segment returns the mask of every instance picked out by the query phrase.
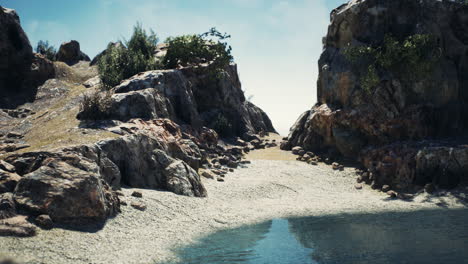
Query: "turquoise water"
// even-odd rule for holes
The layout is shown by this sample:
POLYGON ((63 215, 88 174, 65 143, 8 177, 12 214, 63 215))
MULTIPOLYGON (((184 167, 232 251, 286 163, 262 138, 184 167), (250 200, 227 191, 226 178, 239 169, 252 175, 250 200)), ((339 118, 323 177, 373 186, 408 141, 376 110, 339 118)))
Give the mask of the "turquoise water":
POLYGON ((468 210, 431 210, 402 213, 360 214, 284 219, 276 219, 258 224, 235 229, 221 231, 203 238, 195 244, 175 250, 181 261, 172 263, 197 264, 313 264, 342 264, 409 263, 439 264, 455 263, 459 264, 468 263, 468 210))

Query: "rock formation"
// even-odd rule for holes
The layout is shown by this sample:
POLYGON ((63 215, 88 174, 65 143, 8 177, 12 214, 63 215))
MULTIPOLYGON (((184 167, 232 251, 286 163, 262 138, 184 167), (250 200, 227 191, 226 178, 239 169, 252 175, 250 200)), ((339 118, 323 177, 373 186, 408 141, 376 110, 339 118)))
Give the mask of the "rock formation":
POLYGON ((253 135, 261 131, 268 132, 275 132, 271 122, 267 115, 260 109, 245 99, 238 77, 236 64, 232 64, 223 71, 222 77, 217 80, 206 74, 200 74, 200 69, 189 68, 170 70, 163 70, 144 72, 125 81, 114 89, 115 93, 112 97, 112 105, 109 118, 123 121, 127 121, 133 118, 153 119, 158 118, 169 118, 177 122, 190 125, 197 129, 204 126, 215 127, 218 115, 225 117, 231 126, 225 133, 229 136, 253 135))
MULTIPOLYGON (((58 62, 50 62, 40 55, 33 54, 27 38, 20 26, 18 18, 13 10, 1 9, 0 22, 16 29, 11 33, 2 26, 0 33, 10 34, 9 42, 2 42, 11 57, 16 59, 0 61, 0 82, 2 90, 8 76, 2 71, 16 70, 15 81, 27 80, 28 84, 39 86, 30 98, 35 100, 16 109, 1 109, 0 114, 0 219, 8 218, 0 223, 0 234, 24 236, 35 234, 35 230, 20 215, 26 215, 42 228, 52 228, 54 224, 72 224, 104 221, 120 212, 120 201, 116 191, 123 187, 146 188, 169 191, 191 197, 204 197, 208 195, 200 176, 205 172, 220 181, 230 171, 246 163, 241 161, 244 153, 256 148, 267 148, 277 143, 263 142, 255 135, 275 131, 269 118, 262 110, 246 100, 242 91, 236 65, 232 64, 223 69, 217 76, 207 74, 203 65, 189 68, 143 72, 123 82, 112 89, 108 109, 100 115, 100 120, 89 118, 82 111, 83 94, 106 94, 100 88, 96 68, 82 60, 90 60, 80 50, 79 43, 75 41, 62 44, 57 55, 58 62), (19 60, 25 71, 20 71, 10 63, 19 60), (226 139, 236 145, 220 143, 220 136, 232 138, 226 139), (14 49, 24 44, 25 49, 16 54, 14 49), (21 39, 21 44, 15 43, 15 39, 21 39)), ((163 55, 166 45, 159 45, 155 53, 155 59, 163 55)), ((11 96, 23 97, 20 90, 10 90, 11 96)), ((144 205, 133 206, 139 210, 146 209, 144 205)))
POLYGON ((61 61, 66 63, 69 65, 73 65, 79 62, 80 61, 90 61, 90 58, 85 54, 81 51, 79 42, 75 40, 73 40, 68 42, 62 43, 57 53, 57 61, 61 61))
POLYGON ((37 86, 40 85, 49 78, 54 75, 54 70, 50 61, 39 55, 33 53, 30 43, 20 24, 20 19, 14 10, 0 7, 0 39, 2 40, 0 44, 0 107, 5 107, 12 108, 22 103, 33 100, 37 90, 37 86))
POLYGON ((330 148, 338 150, 342 155, 353 158, 358 157, 374 174, 379 185, 387 182, 404 187, 414 184, 436 183, 451 182, 448 186, 455 186, 467 171, 468 165, 466 159, 453 154, 464 148, 460 143, 467 142, 459 138, 468 131, 468 32, 468 6, 458 1, 408 0, 383 1, 373 0, 355 0, 341 6, 332 12, 330 25, 324 43, 324 50, 319 61, 319 78, 317 84, 318 103, 309 111, 303 114, 292 128, 289 137, 282 145, 283 150, 298 146, 310 151, 323 151, 330 148), (364 81, 366 70, 355 66, 345 53, 355 47, 373 47, 382 50, 389 36, 401 43, 417 34, 429 36, 437 44, 432 57, 438 57, 430 71, 420 77, 417 73, 418 67, 401 71, 405 64, 413 63, 402 58, 397 69, 380 67, 375 74, 378 82, 366 91, 364 81), (410 141, 411 151, 401 141, 410 141), (441 175, 433 175, 435 166, 441 175), (444 156, 436 159, 430 157, 435 154, 444 156), (455 155, 460 165, 451 165, 455 162, 455 155), (426 163, 430 158, 432 165, 426 163))

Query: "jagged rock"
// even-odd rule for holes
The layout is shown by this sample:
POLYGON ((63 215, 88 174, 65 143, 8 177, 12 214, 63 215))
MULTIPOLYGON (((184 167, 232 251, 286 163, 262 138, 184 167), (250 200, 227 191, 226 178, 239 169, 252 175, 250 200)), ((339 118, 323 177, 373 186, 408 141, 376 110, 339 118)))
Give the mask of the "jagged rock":
POLYGON ((142 193, 138 191, 134 191, 131 195, 131 196, 139 198, 142 198, 143 196, 143 194, 142 193))
POLYGON ((5 99, 10 96, 24 94, 30 98, 34 96, 35 91, 27 89, 31 87, 25 87, 24 78, 29 73, 33 58, 32 48, 28 39, 20 24, 20 20, 17 14, 14 10, 0 7, 0 39, 2 40, 0 44, 0 54, 2 54, 0 60, 0 105, 4 104, 8 106, 8 102, 5 99))
POLYGON ((391 197, 389 198, 396 198, 398 195, 398 193, 394 192, 396 191, 391 190, 387 192, 387 195, 391 197))
POLYGON ((215 179, 216 176, 215 175, 213 172, 206 170, 205 170, 201 173, 201 177, 202 176, 208 179, 215 179))
POLYGON ((26 217, 22 216, 17 216, 15 217, 9 218, 1 220, 0 221, 0 236, 6 236, 27 237, 31 237, 36 235, 36 228, 26 220, 26 217))
POLYGON ((13 199, 13 193, 7 193, 9 192, 0 194, 0 220, 10 218, 16 216, 16 207, 15 203, 13 199))
POLYGON ((147 208, 147 207, 144 203, 138 202, 131 202, 130 206, 131 205, 134 208, 141 211, 145 211, 147 208))
POLYGON ((3 160, 0 160, 0 170, 3 170, 7 172, 13 172, 11 173, 15 172, 15 167, 12 165, 3 160))
POLYGON ((293 148, 292 149, 292 153, 295 155, 299 155, 299 153, 302 149, 303 151, 302 147, 297 146, 293 148))
POLYGON ((49 60, 44 56, 40 54, 36 53, 32 54, 34 55, 31 67, 31 71, 29 74, 29 78, 32 86, 38 87, 43 84, 48 80, 53 78, 57 75, 56 74, 55 68, 53 62, 49 60))
POLYGON ((133 118, 153 119, 158 118, 169 118, 177 122, 182 122, 190 125, 196 130, 203 126, 215 128, 218 116, 223 116, 231 124, 231 128, 224 133, 233 136, 242 136, 249 133, 254 134, 260 131, 274 132, 275 131, 267 115, 260 109, 246 100, 242 91, 237 72, 237 66, 233 64, 224 69, 219 80, 215 82, 210 81, 209 76, 199 71, 203 69, 188 68, 172 70, 166 70, 150 71, 138 74, 123 82, 114 89, 115 93, 112 97, 112 107, 110 118, 123 121, 127 121, 133 118))
POLYGON ((2 40, 0 44, 0 54, 2 54, 0 61, 0 108, 13 108, 26 102, 33 100, 37 92, 37 87, 56 74, 52 63, 39 54, 33 54, 32 48, 28 39, 20 24, 20 20, 15 10, 0 7, 0 39, 2 40))
MULTIPOLYGON (((172 161, 168 166, 164 168, 164 174, 167 179, 167 189, 177 194, 189 196, 202 197, 206 197, 207 195, 206 189, 204 187, 201 183, 200 176, 189 166, 185 162, 181 161, 172 161)), ((158 160, 161 160, 160 154, 163 154, 159 151, 158 160)))
POLYGON ((36 217, 35 220, 36 225, 37 225, 42 228, 48 230, 53 228, 54 227, 54 223, 50 217, 51 216, 45 215, 40 215, 36 217))
POLYGON ((0 193, 9 192, 13 192, 13 191, 18 183, 20 181, 21 177, 15 173, 5 171, 1 169, 0 170, 0 193))
POLYGON ((68 155, 57 158, 51 157, 46 159, 38 169, 21 177, 21 178, 14 192, 14 198, 17 206, 22 209, 35 214, 46 214, 50 216, 54 222, 60 223, 65 222, 98 221, 102 221, 115 214, 119 211, 119 201, 116 195, 111 191, 109 186, 99 176, 99 170, 98 166, 85 158, 74 155, 68 155))
POLYGON ((71 41, 63 43, 61 45, 57 53, 57 61, 61 61, 67 63, 68 65, 72 65, 77 63, 80 61, 90 61, 90 58, 80 50, 80 46, 79 42, 75 40, 71 40, 71 41))
MULTIPOLYGON (((368 160, 367 147, 377 148, 406 141, 422 141, 431 138, 444 138, 465 135, 468 131, 468 78, 466 74, 468 67, 468 40, 465 28, 468 27, 468 8, 460 1, 429 1, 401 0, 389 1, 368 0, 364 1, 351 1, 334 10, 331 15, 331 23, 324 41, 324 49, 319 62, 319 78, 317 86, 318 103, 310 110, 301 115, 292 128, 287 140, 280 145, 282 149, 289 150, 294 146, 300 146, 307 150, 316 151, 325 151, 330 148, 338 150, 344 156, 368 160), (344 54, 349 47, 364 46, 381 46, 386 36, 391 36, 400 41, 416 34, 428 34, 438 41, 440 57, 434 65, 433 73, 420 77, 406 78, 405 74, 392 69, 383 69, 378 73, 380 81, 369 91, 362 88, 362 71, 353 66, 344 54), (414 15, 414 10, 418 10, 424 16, 414 15)), ((385 176, 379 175, 377 180, 388 183, 402 179, 404 185, 416 183, 422 176, 423 185, 433 177, 433 173, 425 169, 414 170, 415 161, 413 157, 408 157, 403 150, 388 155, 393 162, 387 162, 381 159, 371 159, 381 163, 379 170, 385 176), (388 170, 404 176, 389 176, 388 170)), ((446 181, 443 185, 452 186, 458 179, 461 174, 450 169, 451 177, 438 172, 446 181)), ((424 159, 418 159, 420 165, 424 159)))
POLYGON ((455 141, 453 144, 432 142, 429 146, 428 143, 401 143, 368 149, 362 153, 362 162, 367 167, 372 168, 376 171, 375 178, 381 184, 387 184, 393 186, 399 185, 401 188, 405 189, 414 184, 423 186, 428 183, 433 183, 437 186, 444 188, 452 188, 458 185, 466 177, 468 170, 468 147, 463 144, 457 144, 455 141))
POLYGON ((387 192, 391 190, 391 187, 388 185, 383 185, 381 191, 386 193, 387 192))
POLYGON ((84 82, 83 85, 85 88, 98 87, 96 86, 100 85, 101 81, 99 76, 98 76, 91 78, 84 82))
POLYGON ((249 144, 243 140, 239 138, 237 138, 235 144, 235 145, 243 147, 245 147, 249 144))

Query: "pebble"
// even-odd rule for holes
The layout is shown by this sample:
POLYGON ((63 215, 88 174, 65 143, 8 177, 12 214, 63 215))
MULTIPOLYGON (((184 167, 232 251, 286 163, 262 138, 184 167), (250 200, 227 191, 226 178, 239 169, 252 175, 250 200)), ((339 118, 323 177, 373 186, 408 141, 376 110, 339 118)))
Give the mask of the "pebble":
POLYGON ((143 196, 143 194, 139 191, 134 191, 131 196, 139 198, 142 198, 143 196))
POLYGON ((132 201, 131 206, 134 208, 141 211, 145 211, 147 208, 148 207, 144 204, 139 202, 133 202, 132 201))

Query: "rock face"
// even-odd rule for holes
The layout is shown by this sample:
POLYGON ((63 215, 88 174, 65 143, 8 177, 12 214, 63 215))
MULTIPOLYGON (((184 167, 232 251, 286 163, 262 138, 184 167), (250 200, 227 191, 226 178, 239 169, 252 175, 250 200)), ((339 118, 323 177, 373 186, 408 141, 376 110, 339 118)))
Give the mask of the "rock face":
POLYGON ((34 214, 48 214, 54 222, 99 221, 105 220, 110 216, 115 215, 119 209, 119 200, 99 174, 99 167, 84 158, 70 155, 57 158, 49 158, 43 161, 42 166, 38 169, 23 176, 16 187, 14 194, 14 198, 17 206, 21 209, 26 210, 34 214))
MULTIPOLYGON (((302 115, 293 127, 287 140, 282 145, 283 150, 302 145, 306 150, 321 151, 333 147, 346 157, 360 157, 369 162, 371 156, 365 149, 369 147, 376 148, 402 141, 415 141, 438 138, 456 137, 465 134, 468 130, 468 49, 468 5, 458 2, 424 0, 424 1, 409 0, 381 1, 376 0, 352 1, 334 10, 331 15, 331 22, 324 43, 324 50, 319 61, 318 102, 313 108, 302 115), (349 47, 366 46, 378 47, 383 45, 386 35, 401 41, 416 34, 427 34, 437 41, 440 58, 434 66, 433 72, 420 78, 408 78, 398 71, 379 69, 379 82, 369 91, 364 91, 362 83, 362 73, 345 57, 345 52, 349 47)), ((410 182, 417 177, 407 175, 410 182)), ((382 160, 374 160, 375 166, 382 160)), ((416 174, 424 174, 418 169, 416 174)), ((411 162, 416 163, 414 157, 411 162)), ((391 165, 398 168, 397 164, 391 165)))
POLYGON ((73 40, 69 42, 62 43, 57 54, 57 60, 60 61, 67 63, 68 65, 72 65, 75 64, 80 61, 90 61, 90 58, 84 53, 80 50, 80 45, 78 41, 74 40, 73 40))
POLYGON ((2 40, 0 44, 0 107, 5 108, 10 108, 33 99, 37 91, 37 86, 42 84, 49 78, 54 75, 54 70, 51 66, 51 62, 40 56, 33 54, 32 48, 28 39, 20 24, 20 19, 14 10, 0 7, 0 39, 2 40))
POLYGON ((189 68, 172 70, 162 70, 145 72, 133 77, 114 88, 115 93, 112 97, 111 119, 125 121, 135 118, 153 119, 158 118, 169 118, 181 124, 187 124, 196 129, 202 128, 204 126, 215 128, 219 126, 220 118, 226 121, 224 132, 225 136, 242 136, 248 134, 255 134, 261 131, 270 132, 275 131, 269 118, 262 110, 246 100, 242 91, 235 63, 230 65, 222 72, 222 76, 217 79, 206 74, 202 74, 200 69, 189 68))

